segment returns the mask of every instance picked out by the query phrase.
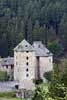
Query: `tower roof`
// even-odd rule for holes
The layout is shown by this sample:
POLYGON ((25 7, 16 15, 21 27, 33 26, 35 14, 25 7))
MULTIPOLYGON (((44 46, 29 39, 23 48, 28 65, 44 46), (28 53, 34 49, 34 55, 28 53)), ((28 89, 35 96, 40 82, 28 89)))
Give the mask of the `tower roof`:
POLYGON ((18 51, 22 52, 25 51, 34 51, 34 47, 33 49, 32 45, 30 45, 25 39, 17 45, 14 49, 14 51, 18 51))
POLYGON ((36 56, 42 57, 46 56, 44 57, 48 56, 52 56, 53 54, 43 45, 41 41, 35 41, 32 46, 33 46, 33 47, 35 51, 36 56))

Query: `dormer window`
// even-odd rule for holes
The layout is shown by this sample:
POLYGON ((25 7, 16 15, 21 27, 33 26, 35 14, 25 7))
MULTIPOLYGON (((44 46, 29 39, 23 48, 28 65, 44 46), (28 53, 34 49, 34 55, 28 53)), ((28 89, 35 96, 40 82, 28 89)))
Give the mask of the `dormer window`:
POLYGON ((25 47, 28 47, 28 45, 25 45, 25 47))
POLYGON ((47 54, 50 54, 50 52, 47 52, 47 54))

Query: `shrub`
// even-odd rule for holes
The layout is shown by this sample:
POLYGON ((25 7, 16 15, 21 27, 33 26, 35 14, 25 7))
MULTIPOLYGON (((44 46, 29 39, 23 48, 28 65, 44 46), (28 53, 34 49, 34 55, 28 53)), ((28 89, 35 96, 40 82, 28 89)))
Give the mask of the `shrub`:
POLYGON ((37 85, 43 83, 43 80, 41 79, 34 79, 33 82, 37 85))
POLYGON ((50 72, 45 72, 44 74, 44 78, 45 78, 49 81, 51 81, 52 77, 52 71, 48 71, 50 72))
POLYGON ((60 46, 62 45, 57 42, 55 41, 51 43, 48 45, 48 47, 52 53, 56 56, 61 56, 59 55, 63 54, 63 50, 64 50, 62 46, 60 46))
POLYGON ((38 86, 37 87, 35 91, 34 96, 33 95, 32 100, 53 100, 55 99, 51 99, 53 98, 49 96, 49 90, 47 85, 46 84, 43 86, 44 85, 40 86, 42 85, 38 86))
POLYGON ((8 73, 4 71, 0 71, 0 81, 3 81, 1 82, 6 81, 8 80, 7 74, 8 73))

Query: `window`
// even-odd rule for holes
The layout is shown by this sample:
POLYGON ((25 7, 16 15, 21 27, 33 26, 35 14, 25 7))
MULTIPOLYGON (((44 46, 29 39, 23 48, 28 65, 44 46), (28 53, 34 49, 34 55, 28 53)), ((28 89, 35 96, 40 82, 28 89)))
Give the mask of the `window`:
POLYGON ((50 52, 47 52, 47 54, 50 54, 50 52))
POLYGON ((28 75, 30 74, 26 74, 26 77, 30 76, 28 75))
POLYGON ((29 63, 27 61, 26 65, 28 66, 29 63))
POLYGON ((29 51, 26 51, 27 54, 29 51))
POLYGON ((29 70, 27 67, 26 71, 28 72, 29 70))
POLYGON ((30 57, 26 57, 27 61, 29 58, 30 57))
POLYGON ((18 89, 20 87, 17 85, 15 85, 15 88, 18 89))
POLYGON ((11 69, 13 69, 13 67, 15 66, 11 65, 11 69))
POLYGON ((8 65, 6 65, 7 70, 8 69, 8 65))

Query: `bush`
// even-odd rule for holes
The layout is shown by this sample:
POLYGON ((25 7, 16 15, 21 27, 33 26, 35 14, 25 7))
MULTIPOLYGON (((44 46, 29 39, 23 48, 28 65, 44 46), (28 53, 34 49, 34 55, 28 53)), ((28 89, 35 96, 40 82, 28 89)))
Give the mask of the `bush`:
POLYGON ((44 85, 40 86, 42 85, 38 86, 37 87, 35 91, 34 96, 33 95, 32 100, 53 100, 55 99, 51 99, 53 98, 49 96, 49 90, 47 85, 45 83, 44 85))
POLYGON ((55 41, 51 43, 48 45, 48 47, 52 53, 56 56, 59 56, 63 54, 63 50, 64 50, 62 46, 60 46, 62 45, 55 41))
POLYGON ((3 81, 1 82, 6 81, 8 80, 7 73, 8 72, 0 71, 0 81, 3 81))
POLYGON ((45 72, 44 74, 44 78, 45 78, 49 81, 51 81, 52 77, 52 71, 48 71, 50 72, 45 72))
POLYGON ((43 83, 43 80, 41 79, 34 79, 33 82, 37 85, 43 83))

